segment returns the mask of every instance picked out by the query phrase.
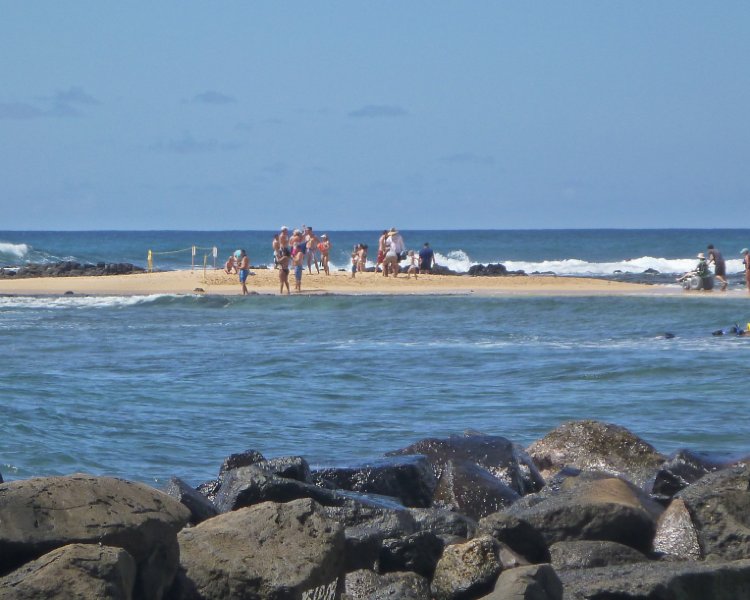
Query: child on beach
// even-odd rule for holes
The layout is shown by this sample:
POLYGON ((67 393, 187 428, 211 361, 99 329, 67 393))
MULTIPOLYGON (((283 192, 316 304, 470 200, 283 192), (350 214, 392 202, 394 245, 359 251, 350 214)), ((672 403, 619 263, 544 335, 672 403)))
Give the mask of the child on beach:
POLYGON ((419 270, 418 261, 418 257, 413 250, 408 250, 408 256, 410 260, 410 264, 408 268, 407 275, 407 279, 413 274, 416 280, 419 270))
POLYGON ((237 262, 233 253, 228 258, 225 264, 224 270, 228 274, 237 273, 237 262))
POLYGON ((354 246, 351 255, 351 277, 354 278, 356 274, 359 260, 360 244, 354 246))

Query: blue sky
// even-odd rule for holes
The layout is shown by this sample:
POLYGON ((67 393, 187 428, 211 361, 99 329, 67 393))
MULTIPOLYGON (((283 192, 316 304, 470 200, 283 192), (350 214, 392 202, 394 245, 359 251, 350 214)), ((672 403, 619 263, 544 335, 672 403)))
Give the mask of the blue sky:
POLYGON ((0 0, 0 229, 274 229, 282 223, 308 223, 324 229, 377 229, 394 224, 404 228, 750 227, 750 66, 750 4, 745 2, 372 2, 76 2, 0 0))

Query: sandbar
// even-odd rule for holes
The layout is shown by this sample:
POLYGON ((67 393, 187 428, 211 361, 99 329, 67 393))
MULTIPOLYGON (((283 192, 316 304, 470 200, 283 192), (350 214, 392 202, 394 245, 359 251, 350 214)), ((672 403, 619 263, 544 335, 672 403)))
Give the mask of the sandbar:
MULTIPOLYGON (((323 273, 309 275, 306 270, 302 280, 302 294, 383 295, 453 295, 524 296, 681 295, 698 296, 706 294, 701 292, 686 293, 678 286, 629 283, 591 278, 541 275, 521 276, 479 276, 421 275, 416 279, 403 274, 396 277, 385 277, 379 273, 359 273, 352 279, 350 272, 336 271, 327 276, 323 273)), ((120 275, 15 279, 0 279, 0 295, 60 295, 71 293, 78 295, 122 295, 193 294, 240 295, 240 287, 237 276, 220 270, 197 269, 120 275)), ((279 294, 278 271, 271 269, 252 269, 248 282, 249 293, 268 294, 279 294)), ((292 272, 289 282, 294 296, 294 281, 292 272)))

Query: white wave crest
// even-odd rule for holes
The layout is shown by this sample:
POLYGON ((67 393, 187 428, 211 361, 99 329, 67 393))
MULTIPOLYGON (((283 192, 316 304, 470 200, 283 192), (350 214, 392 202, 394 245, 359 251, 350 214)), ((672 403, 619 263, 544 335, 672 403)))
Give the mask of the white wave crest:
POLYGON ((14 256, 18 258, 22 258, 29 253, 29 248, 27 244, 15 244, 7 242, 0 242, 0 254, 6 254, 14 256))
POLYGON ((100 308, 118 308, 153 302, 161 298, 171 296, 167 294, 155 294, 153 295, 116 296, 0 296, 0 309, 41 309, 100 308))
MULTIPOLYGON (((646 256, 642 257, 613 262, 590 262, 573 258, 558 260, 548 260, 537 262, 515 261, 507 261, 503 263, 509 271, 523 270, 527 273, 540 272, 552 272, 559 275, 569 275, 596 276, 611 275, 619 272, 624 273, 639 274, 651 269, 664 274, 682 274, 695 268, 698 261, 694 258, 683 258, 671 259, 646 256)), ((727 273, 733 273, 742 271, 742 261, 733 259, 726 261, 727 273)))

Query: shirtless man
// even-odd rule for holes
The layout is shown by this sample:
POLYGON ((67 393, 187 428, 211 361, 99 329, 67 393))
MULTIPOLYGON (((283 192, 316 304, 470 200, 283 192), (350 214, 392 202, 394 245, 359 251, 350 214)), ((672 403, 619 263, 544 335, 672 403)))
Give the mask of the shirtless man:
POLYGON ((303 267, 304 253, 296 247, 295 249, 297 250, 292 258, 292 262, 294 267, 295 281, 295 292, 301 292, 301 284, 303 271, 303 267))
POLYGON ((386 252, 386 241, 388 237, 388 230, 384 230, 378 240, 378 251, 377 255, 375 268, 375 272, 377 272, 379 266, 380 266, 384 276, 386 275, 385 269, 383 266, 384 261, 386 252))
POLYGON ((279 239, 279 233, 273 236, 272 246, 274 261, 274 269, 278 269, 278 261, 281 255, 281 247, 279 239))
POLYGON ((279 245, 280 249, 289 247, 289 238, 288 229, 286 226, 282 226, 279 235, 279 245))
POLYGON ((312 274, 311 265, 314 262, 318 275, 320 272, 316 256, 317 246, 319 241, 317 237, 313 232, 313 227, 306 227, 305 237, 307 253, 307 265, 309 274, 312 274))
POLYGON ((243 248, 240 252, 240 255, 238 267, 239 280, 241 284, 242 295, 247 295, 248 293, 246 282, 249 272, 250 263, 246 252, 243 248))

